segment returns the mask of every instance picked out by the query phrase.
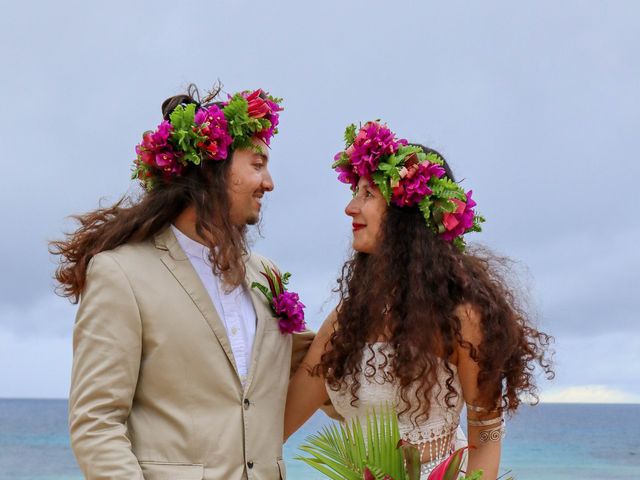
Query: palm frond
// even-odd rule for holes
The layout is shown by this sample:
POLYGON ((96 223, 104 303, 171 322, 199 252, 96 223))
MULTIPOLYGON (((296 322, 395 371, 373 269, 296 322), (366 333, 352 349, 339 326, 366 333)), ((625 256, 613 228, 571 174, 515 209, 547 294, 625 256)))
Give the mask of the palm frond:
POLYGON ((394 409, 387 406, 368 414, 362 421, 354 420, 347 424, 332 425, 324 428, 318 434, 309 436, 300 449, 309 455, 296 457, 331 479, 362 480, 366 467, 377 476, 390 477, 394 480, 409 480, 405 467, 403 452, 398 447, 400 436, 397 415, 394 409))
MULTIPOLYGON (((332 480, 359 480, 375 478, 375 480, 416 480, 420 479, 421 456, 418 448, 400 438, 397 414, 393 408, 386 406, 370 413, 359 420, 353 420, 349 423, 334 424, 324 427, 319 433, 307 437, 305 443, 300 446, 300 450, 309 455, 296 457, 332 480)), ((458 478, 461 472, 461 466, 467 449, 472 447, 461 447, 441 462, 430 474, 438 478, 458 478)), ((463 480, 480 480, 483 471, 477 470, 472 472, 467 472, 463 480)))

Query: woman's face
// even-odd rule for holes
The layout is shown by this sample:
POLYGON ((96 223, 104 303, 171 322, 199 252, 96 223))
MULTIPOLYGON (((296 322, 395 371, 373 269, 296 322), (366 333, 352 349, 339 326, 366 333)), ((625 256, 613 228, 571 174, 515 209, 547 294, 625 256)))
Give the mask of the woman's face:
POLYGON ((380 233, 383 220, 387 207, 387 203, 377 187, 364 178, 360 178, 353 197, 345 209, 345 213, 353 219, 353 248, 358 252, 371 254, 375 252, 380 241, 380 233))

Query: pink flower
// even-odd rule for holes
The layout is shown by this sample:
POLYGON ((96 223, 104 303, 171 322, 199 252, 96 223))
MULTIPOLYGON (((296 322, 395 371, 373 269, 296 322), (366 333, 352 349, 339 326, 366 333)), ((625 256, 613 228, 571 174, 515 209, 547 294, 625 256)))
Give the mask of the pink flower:
POLYGON ((199 143, 198 147, 202 149, 208 158, 214 160, 223 160, 227 158, 229 146, 232 144, 233 140, 228 131, 228 126, 227 121, 221 109, 216 105, 212 105, 205 108, 202 108, 197 111, 194 118, 194 122, 199 129, 201 134, 208 138, 203 142, 199 143))
POLYGON ((175 157, 173 153, 169 151, 165 151, 159 152, 155 155, 155 166, 161 169, 170 168, 175 161, 175 157))
POLYGON ((178 160, 179 156, 172 152, 171 150, 165 149, 166 150, 156 153, 154 158, 155 162, 155 167, 162 171, 165 178, 180 174, 183 170, 183 166, 178 160))
POLYGON ((445 175, 445 170, 441 165, 427 161, 420 163, 415 163, 401 169, 401 179, 397 186, 393 187, 392 202, 400 207, 417 205, 425 196, 433 193, 428 184, 429 180, 434 176, 440 178, 445 175))
MULTIPOLYGON (((338 179, 340 182, 350 184, 353 191, 356 187, 359 180, 358 176, 354 173, 353 169, 350 164, 346 165, 341 165, 336 167, 335 169, 338 174, 338 179)), ((342 153, 342 152, 336 154, 334 158, 335 162, 339 160, 342 153)))
MULTIPOLYGON (((382 157, 390 155, 396 152, 401 145, 407 145, 406 139, 397 139, 392 131, 385 125, 375 122, 368 122, 359 131, 353 143, 345 151, 349 158, 351 166, 355 175, 362 177, 370 178, 373 172, 377 169, 382 157)), ((349 183, 352 183, 349 177, 349 183)))
POLYGON ((136 152, 139 153, 143 150, 158 150, 168 146, 168 139, 174 127, 169 122, 165 120, 157 127, 156 131, 148 131, 144 133, 142 142, 136 146, 136 152))
POLYGON ((177 176, 181 174, 184 168, 184 167, 180 162, 175 162, 168 166, 164 169, 163 170, 163 175, 165 179, 168 179, 172 177, 177 176))
POLYGON ((466 202, 456 199, 450 199, 456 206, 455 212, 450 213, 448 212, 443 215, 443 225, 446 231, 441 234, 442 238, 447 241, 451 241, 467 232, 474 224, 474 219, 475 213, 473 209, 476 205, 476 202, 471 198, 472 194, 471 190, 466 193, 467 200, 466 202))
POLYGON ((173 175, 180 174, 183 168, 182 164, 178 161, 181 154, 175 151, 169 142, 169 138, 173 130, 173 126, 166 120, 159 125, 155 131, 151 131, 145 132, 141 143, 136 146, 136 152, 140 161, 148 166, 161 171, 165 177, 173 175))
POLYGON ((360 176, 370 177, 372 173, 376 170, 382 157, 396 152, 400 145, 406 145, 407 141, 403 139, 397 140, 394 135, 388 127, 377 122, 370 122, 361 129, 356 138, 348 153, 352 164, 356 173, 360 176))
POLYGON ((453 480, 457 479, 461 468, 464 452, 468 447, 463 447, 454 452, 434 469, 428 476, 427 480, 453 480))
POLYGON ((158 127, 156 131, 151 134, 151 139, 155 147, 163 147, 167 146, 168 139, 170 135, 173 130, 173 126, 171 125, 169 121, 164 120, 158 127))
POLYGON ((283 110, 283 108, 275 102, 268 100, 266 101, 270 107, 270 112, 265 118, 270 121, 271 125, 270 127, 258 133, 259 138, 263 139, 268 146, 271 139, 275 134, 278 130, 277 128, 279 124, 279 116, 278 112, 283 110))
POLYGON ((293 292, 284 291, 280 295, 273 297, 273 307, 276 314, 280 317, 279 326, 282 333, 290 333, 303 331, 306 327, 304 319, 304 311, 305 305, 300 302, 298 294, 293 292))
POLYGON ((136 148, 136 153, 138 154, 138 158, 145 164, 150 166, 154 166, 155 155, 152 150, 148 150, 144 148, 139 144, 136 148))
POLYGON ((251 118, 262 119, 269 121, 269 127, 262 129, 255 133, 255 137, 264 141, 266 145, 270 145, 271 138, 277 133, 277 127, 279 123, 279 116, 278 112, 284 110, 279 104, 275 102, 264 92, 260 88, 250 93, 243 91, 242 96, 248 101, 248 113, 251 118))

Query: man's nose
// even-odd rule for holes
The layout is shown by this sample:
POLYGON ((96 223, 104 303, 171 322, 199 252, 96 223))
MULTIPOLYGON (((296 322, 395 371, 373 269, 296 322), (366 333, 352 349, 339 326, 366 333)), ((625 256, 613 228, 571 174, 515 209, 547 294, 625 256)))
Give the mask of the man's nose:
POLYGON ((269 171, 267 169, 264 174, 262 182, 262 188, 266 191, 273 191, 274 187, 274 183, 271 175, 269 171))

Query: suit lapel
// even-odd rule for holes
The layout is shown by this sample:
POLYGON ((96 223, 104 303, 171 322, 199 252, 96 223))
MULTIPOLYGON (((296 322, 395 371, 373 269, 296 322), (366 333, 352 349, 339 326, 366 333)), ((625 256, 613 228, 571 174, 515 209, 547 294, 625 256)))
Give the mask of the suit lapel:
POLYGON ((215 308, 207 291, 188 258, 180 246, 170 227, 163 232, 157 235, 155 241, 157 248, 165 251, 161 257, 162 261, 192 300, 199 310, 209 326, 226 355, 238 378, 239 378, 237 366, 231 349, 226 330, 215 308))

